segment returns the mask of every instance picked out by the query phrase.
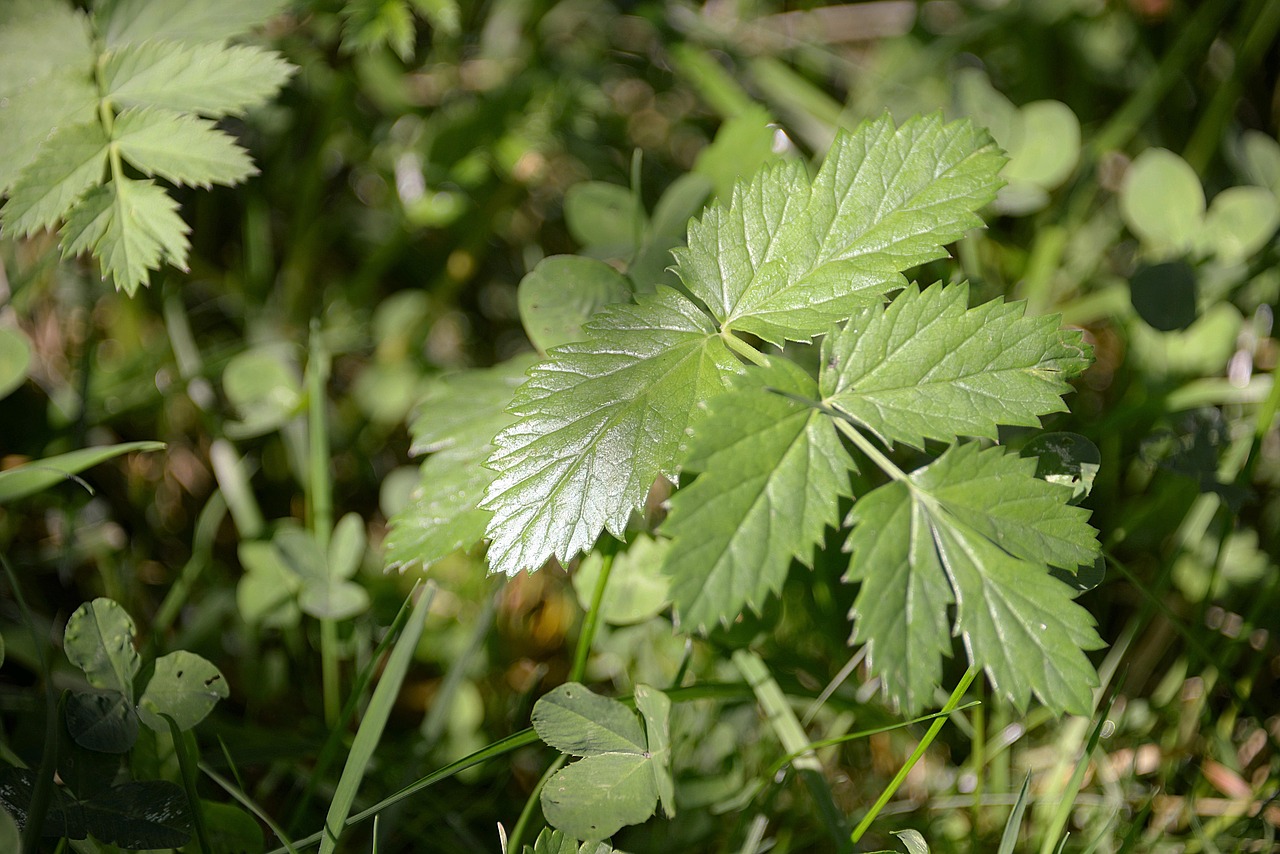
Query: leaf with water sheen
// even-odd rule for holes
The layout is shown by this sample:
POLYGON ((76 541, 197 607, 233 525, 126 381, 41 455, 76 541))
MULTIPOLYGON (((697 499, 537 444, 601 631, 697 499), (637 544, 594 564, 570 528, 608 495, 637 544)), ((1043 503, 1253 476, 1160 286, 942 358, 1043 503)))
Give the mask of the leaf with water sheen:
POLYGON ((722 389, 728 377, 740 370, 739 363, 715 332, 710 321, 692 302, 673 290, 663 288, 633 305, 610 305, 585 326, 588 340, 553 349, 516 394, 510 410, 519 420, 499 433, 487 465, 497 473, 481 506, 494 513, 488 527, 490 569, 510 574, 538 568, 552 555, 562 561, 592 546, 603 529, 621 537, 633 510, 640 508, 657 477, 676 478, 678 450, 700 403, 722 389))
POLYGON ((848 472, 854 466, 828 416, 779 392, 805 399, 817 398, 817 385, 795 364, 775 357, 763 368, 753 368, 729 391, 711 401, 708 416, 696 424, 686 467, 703 474, 671 498, 669 515, 661 531, 674 539, 663 570, 673 578, 672 594, 682 625, 702 629, 735 619, 746 605, 758 611, 765 598, 780 589, 793 557, 808 565, 826 527, 839 524, 838 499, 849 494, 848 472))
POLYGON ((853 530, 847 543, 852 556, 846 580, 862 583, 852 611, 855 623, 854 641, 866 644, 872 671, 883 676, 886 688, 910 713, 927 705, 941 677, 941 656, 950 654, 952 631, 947 615, 949 606, 956 605, 954 632, 962 637, 972 664, 984 667, 997 691, 1024 709, 1033 693, 1054 712, 1088 713, 1097 676, 1083 651, 1102 646, 1087 612, 1072 600, 1074 591, 1048 573, 1051 566, 1071 570, 1092 562, 1100 551, 1085 510, 1067 505, 1071 490, 1034 478, 1035 460, 1022 459, 998 447, 983 450, 970 443, 950 449, 935 462, 909 475, 909 484, 894 480, 860 498, 849 515, 853 530))
POLYGON ((968 286, 935 286, 922 291, 911 285, 888 306, 871 306, 853 317, 842 331, 827 336, 823 343, 822 398, 888 443, 902 442, 922 449, 925 438, 949 442, 963 436, 997 438, 997 425, 1039 426, 1039 416, 1067 409, 1060 396, 1072 390, 1065 379, 1081 372, 1089 364, 1089 350, 1078 331, 1062 330, 1057 316, 1025 317, 1023 304, 992 301, 967 311, 968 286))
POLYGON ((812 183, 801 164, 790 162, 769 167, 749 182, 736 185, 730 202, 717 204, 690 225, 688 248, 676 250, 677 272, 691 293, 706 304, 722 328, 750 332, 774 343, 810 338, 905 283, 901 271, 947 255, 942 247, 982 223, 974 212, 993 198, 1000 183, 997 173, 1006 160, 986 134, 965 121, 944 124, 939 116, 917 117, 896 128, 888 114, 849 133, 840 133, 812 183))

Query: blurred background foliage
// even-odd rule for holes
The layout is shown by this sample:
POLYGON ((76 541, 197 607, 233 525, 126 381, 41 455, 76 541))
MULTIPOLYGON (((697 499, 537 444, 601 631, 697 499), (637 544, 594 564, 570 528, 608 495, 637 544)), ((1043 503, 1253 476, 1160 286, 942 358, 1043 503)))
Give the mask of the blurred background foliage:
MULTIPOLYGON (((1044 844, 1072 767, 1089 764, 1069 819, 1069 852, 1273 850, 1280 817, 1280 583, 1280 444, 1274 313, 1280 294, 1280 47, 1280 5, 1270 0, 947 0, 850 3, 369 0, 296 0, 257 37, 299 69, 276 102, 224 123, 251 152, 262 173, 241 188, 177 193, 192 231, 191 272, 162 271, 132 301, 108 292, 91 265, 58 262, 52 235, 0 242, 0 463, 5 467, 90 445, 157 438, 168 451, 124 457, 53 489, 0 508, 0 547, 52 638, 78 603, 105 594, 126 605, 152 649, 193 649, 227 674, 232 695, 198 731, 206 763, 225 772, 230 758, 254 799, 294 835, 317 829, 337 768, 315 765, 326 734, 317 625, 255 593, 290 586, 255 546, 305 516, 307 369, 332 357, 326 400, 336 514, 356 513, 371 546, 352 575, 362 592, 338 634, 344 676, 366 663, 417 573, 384 574, 377 546, 417 480, 405 422, 439 376, 530 350, 519 320, 517 283, 546 256, 583 251, 656 282, 687 213, 769 158, 822 152, 836 129, 889 110, 899 121, 920 110, 974 116, 1012 156, 1007 187, 986 215, 991 226, 954 247, 956 259, 919 272, 920 281, 969 279, 979 301, 1006 295, 1086 329, 1097 356, 1065 413, 1045 426, 1087 435, 1102 452, 1090 508, 1107 552, 1104 581, 1083 599, 1111 646, 1095 658, 1114 701, 1099 749, 1082 757, 1090 723, 988 706, 958 714, 867 839, 893 846, 888 830, 916 827, 937 851, 992 850, 1024 773, 1033 775, 1027 846, 1044 844)), ((582 604, 558 569, 498 583, 475 554, 458 553, 431 569, 440 586, 417 659, 361 795, 371 801, 526 724, 533 699, 565 678, 582 604)), ((760 813, 776 850, 815 850, 826 844, 804 789, 771 785, 747 810, 736 796, 781 754, 746 696, 733 703, 680 703, 673 723, 680 817, 623 833, 626 850, 740 851, 760 813)), ((848 660, 846 614, 852 599, 836 552, 793 581, 766 613, 694 644, 691 671, 702 681, 737 681, 725 651, 753 638, 787 690, 814 698, 848 660)), ((494 822, 511 826, 551 755, 531 747, 462 775, 383 813, 379 850, 498 850, 494 822)), ((602 634, 589 676, 627 694, 635 683, 669 684, 686 651, 657 605, 652 620, 619 619, 602 634)), ((858 817, 904 761, 921 732, 913 728, 823 751, 827 780, 839 809, 858 817)), ((4 748, 32 762, 36 651, 10 595, 0 603, 6 654, 0 684, 4 748)), ((855 673, 810 719, 814 739, 897 720, 855 673)))

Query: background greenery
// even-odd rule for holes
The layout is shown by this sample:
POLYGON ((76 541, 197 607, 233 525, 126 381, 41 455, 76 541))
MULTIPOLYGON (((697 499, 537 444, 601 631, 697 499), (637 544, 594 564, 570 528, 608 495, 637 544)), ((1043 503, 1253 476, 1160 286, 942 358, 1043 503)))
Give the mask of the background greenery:
MULTIPOLYGON (((384 574, 381 541, 416 480, 407 421, 436 378, 456 368, 489 365, 528 349, 515 286, 545 256, 576 251, 621 261, 635 237, 611 227, 693 169, 720 189, 782 147, 821 153, 839 125, 930 110, 975 117, 1013 156, 1007 190, 985 214, 991 226, 954 246, 955 263, 933 264, 920 281, 969 279, 977 302, 1004 294, 1086 330, 1097 360, 1050 429, 1083 433, 1102 453, 1089 507, 1106 551, 1105 577, 1083 600, 1110 646, 1095 655, 1111 705, 1092 753, 1090 720, 1017 713, 993 701, 956 713, 873 826, 860 850, 901 845, 888 831, 917 828, 934 851, 994 850, 1025 775, 1031 795, 1020 850, 1052 850, 1067 829, 1066 851, 1272 851, 1280 818, 1279 589, 1280 465, 1273 317, 1280 290, 1276 195, 1280 193, 1280 6, 1266 0, 769 4, 493 0, 478 4, 296 1, 246 42, 276 49, 298 70, 276 100, 220 123, 249 149, 261 173, 240 187, 173 191, 193 232, 188 274, 165 267, 132 300, 110 290, 91 261, 60 262, 51 233, 0 241, 0 329, 32 354, 0 404, 0 450, 5 468, 95 444, 160 439, 168 449, 122 457, 41 493, 0 505, 0 546, 51 649, 77 605, 107 595, 133 615, 145 651, 192 650, 218 665, 231 693, 195 731, 200 756, 295 838, 320 829, 343 763, 324 749, 334 720, 419 573, 384 574), (339 618, 278 602, 255 610, 253 541, 285 519, 305 520, 319 482, 307 456, 308 410, 328 424, 334 518, 350 513, 368 542, 339 618), (306 381, 329 360, 322 407, 306 381)), ((532 702, 568 675, 588 588, 555 569, 509 580, 486 578, 481 555, 457 552, 429 570, 439 586, 413 660, 359 789, 357 810, 528 724, 532 702)), ((792 777, 773 785, 769 767, 785 753, 746 691, 677 704, 673 726, 679 817, 624 831, 615 841, 626 850, 820 850, 831 845, 811 790, 792 777), (770 784, 749 804, 736 796, 757 778, 770 784)), ((688 670, 701 682, 740 683, 728 652, 748 639, 801 709, 815 741, 900 721, 854 669, 831 696, 814 703, 847 662, 848 592, 838 554, 791 582, 764 614, 694 644, 688 670)), ((554 752, 534 742, 380 811, 378 850, 498 850, 495 822, 512 828, 554 752)), ((671 683, 687 651, 662 616, 602 627, 586 675, 607 694, 671 683)), ((41 744, 40 652, 5 581, 0 709, 5 757, 37 763, 41 744)), ((823 749, 821 783, 835 809, 856 823, 904 764, 926 723, 823 749)), ((343 837, 344 850, 370 850, 370 823, 343 837)), ((61 688, 79 677, 59 653, 52 678, 61 688)), ((202 777, 203 796, 230 803, 228 793, 202 777)), ((0 350, 0 368, 20 363, 20 345, 0 350)), ((178 778, 161 756, 155 773, 178 778)))

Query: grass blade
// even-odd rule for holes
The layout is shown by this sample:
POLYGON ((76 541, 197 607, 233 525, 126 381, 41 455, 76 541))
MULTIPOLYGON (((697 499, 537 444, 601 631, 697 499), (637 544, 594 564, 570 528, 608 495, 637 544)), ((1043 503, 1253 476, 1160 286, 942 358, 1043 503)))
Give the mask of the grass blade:
POLYGON ((1020 792, 1004 829, 1000 845, 997 854, 1014 854, 1019 833, 1028 798, 1030 778, 1030 772, 1024 779, 1020 792))

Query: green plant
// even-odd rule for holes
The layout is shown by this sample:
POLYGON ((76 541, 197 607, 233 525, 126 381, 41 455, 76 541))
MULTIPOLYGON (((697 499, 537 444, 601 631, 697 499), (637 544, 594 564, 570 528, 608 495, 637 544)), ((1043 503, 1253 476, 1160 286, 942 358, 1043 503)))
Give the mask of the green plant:
POLYGON ((89 15, 60 2, 21 0, 0 9, 3 44, 0 58, 0 113, 7 131, 0 138, 0 193, 9 197, 0 214, 5 232, 23 237, 61 223, 60 244, 64 258, 88 252, 101 262, 103 276, 131 295, 162 262, 186 270, 189 228, 176 213, 178 204, 154 178, 179 186, 235 185, 255 171, 248 154, 212 121, 266 102, 288 78, 292 69, 274 53, 250 46, 228 46, 226 41, 262 23, 282 6, 283 2, 186 2, 182 0, 101 0, 89 15))

